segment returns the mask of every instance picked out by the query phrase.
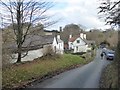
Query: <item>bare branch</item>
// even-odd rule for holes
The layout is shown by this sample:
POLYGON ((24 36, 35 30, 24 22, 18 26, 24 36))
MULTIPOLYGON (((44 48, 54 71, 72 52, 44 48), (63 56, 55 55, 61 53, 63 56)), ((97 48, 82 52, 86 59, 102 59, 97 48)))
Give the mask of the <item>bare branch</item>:
MULTIPOLYGON (((7 8, 8 12, 6 13, 9 13, 4 15, 4 18, 8 24, 12 23, 12 28, 16 37, 15 38, 18 51, 18 56, 19 60, 17 61, 20 61, 22 57, 21 55, 22 53, 22 46, 24 43, 28 34, 29 34, 30 28, 33 26, 31 25, 36 25, 37 23, 41 23, 45 27, 55 24, 58 21, 54 21, 50 22, 49 19, 51 18, 47 15, 46 14, 47 10, 48 10, 52 7, 52 3, 43 1, 37 2, 34 0, 27 0, 29 1, 23 0, 7 0, 10 1, 6 3, 4 2, 2 1, 4 0, 0 0, 1 4, 6 8, 7 8)), ((25 55, 22 56, 26 56, 27 52, 25 55)), ((4 14, 3 12, 0 13, 4 14)), ((26 47, 27 48, 29 45, 26 47)))
POLYGON ((120 5, 120 1, 116 2, 109 10, 111 10, 115 8, 119 3, 120 5))

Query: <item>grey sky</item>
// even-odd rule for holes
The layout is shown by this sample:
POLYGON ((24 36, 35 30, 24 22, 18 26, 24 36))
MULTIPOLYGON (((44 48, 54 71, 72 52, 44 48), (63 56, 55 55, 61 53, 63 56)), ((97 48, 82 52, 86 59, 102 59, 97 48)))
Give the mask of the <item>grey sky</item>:
MULTIPOLYGON (((54 7, 50 9, 47 13, 49 15, 53 15, 55 16, 50 19, 54 20, 61 19, 58 23, 46 29, 59 29, 60 26, 64 27, 66 24, 70 24, 72 23, 76 24, 80 24, 84 26, 88 29, 93 28, 108 28, 111 26, 105 26, 105 22, 100 19, 99 18, 98 14, 97 14, 99 10, 97 9, 99 6, 100 2, 99 1, 101 0, 44 0, 47 1, 54 2, 54 7)), ((4 0, 7 1, 9 0, 4 0)), ((36 0, 38 1, 40 0, 36 0)))
POLYGON ((98 9, 98 8, 100 4, 100 2, 99 2, 100 0, 54 0, 54 1, 56 4, 49 12, 51 15, 54 14, 56 19, 57 16, 57 18, 61 18, 63 19, 56 24, 56 25, 50 27, 48 28, 57 29, 60 27, 58 26, 63 26, 63 27, 67 24, 73 23, 77 24, 81 24, 89 29, 90 28, 108 28, 111 26, 105 26, 105 22, 103 20, 99 19, 99 15, 97 14, 99 10, 98 9))

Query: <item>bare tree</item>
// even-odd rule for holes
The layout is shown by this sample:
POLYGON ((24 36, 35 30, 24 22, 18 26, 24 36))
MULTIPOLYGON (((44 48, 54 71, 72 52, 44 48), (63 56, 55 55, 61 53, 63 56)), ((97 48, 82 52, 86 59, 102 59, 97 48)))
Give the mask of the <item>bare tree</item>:
MULTIPOLYGON (((100 12, 98 13, 102 13, 106 15, 105 18, 105 22, 106 20, 107 24, 118 26, 118 41, 116 53, 116 64, 118 71, 119 75, 120 73, 120 63, 119 65, 120 61, 120 0, 102 0, 100 7, 99 6, 100 12)), ((118 87, 120 84, 120 76, 118 76, 118 87)))
POLYGON ((61 32, 61 39, 65 42, 63 43, 68 43, 69 35, 71 34, 75 36, 75 35, 79 35, 80 29, 82 32, 82 30, 78 25, 74 24, 70 24, 66 25, 63 29, 63 32, 61 32))
POLYGON ((11 23, 12 27, 12 28, 14 32, 15 36, 14 40, 15 39, 17 47, 17 51, 18 55, 17 62, 21 62, 21 58, 25 56, 26 55, 22 56, 22 46, 25 41, 26 37, 29 33, 29 31, 32 27, 33 26, 38 24, 39 23, 43 24, 44 26, 45 27, 50 25, 56 22, 52 21, 53 22, 48 22, 50 18, 50 17, 46 15, 47 10, 49 10, 52 6, 53 4, 50 2, 48 2, 41 0, 37 2, 36 0, 11 0, 3 1, 5 0, 0 0, 1 9, 0 13, 4 21, 4 25, 10 25, 11 23), (24 28, 24 24, 27 23, 26 28, 24 28))
POLYGON ((115 25, 120 25, 120 0, 114 0, 116 1, 108 0, 101 0, 102 2, 101 1, 101 6, 99 7, 100 9, 99 13, 101 13, 105 15, 105 21, 108 23, 106 24, 115 25))

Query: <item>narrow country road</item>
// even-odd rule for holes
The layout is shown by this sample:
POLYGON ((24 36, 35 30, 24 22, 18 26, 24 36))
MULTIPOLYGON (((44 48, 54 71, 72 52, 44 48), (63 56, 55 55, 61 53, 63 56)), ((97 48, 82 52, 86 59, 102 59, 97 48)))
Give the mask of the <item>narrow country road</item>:
POLYGON ((97 53, 95 59, 90 63, 86 65, 79 68, 73 69, 74 70, 70 70, 66 72, 65 72, 53 77, 53 78, 46 80, 44 82, 35 84, 35 85, 28 87, 29 88, 99 88, 99 82, 101 74, 102 69, 110 63, 111 62, 104 59, 102 60, 100 57, 101 50, 99 49, 98 48, 97 53))

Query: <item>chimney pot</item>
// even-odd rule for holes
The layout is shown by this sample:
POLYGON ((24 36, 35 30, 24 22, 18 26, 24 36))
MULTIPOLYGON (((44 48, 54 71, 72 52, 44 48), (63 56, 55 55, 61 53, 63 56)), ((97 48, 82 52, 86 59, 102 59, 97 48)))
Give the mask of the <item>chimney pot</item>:
POLYGON ((70 33, 69 38, 72 38, 72 35, 70 33))

